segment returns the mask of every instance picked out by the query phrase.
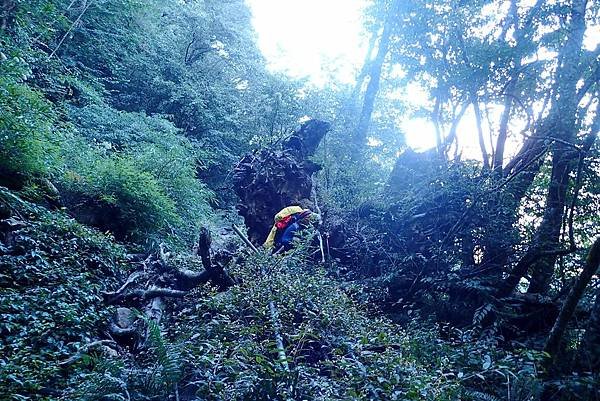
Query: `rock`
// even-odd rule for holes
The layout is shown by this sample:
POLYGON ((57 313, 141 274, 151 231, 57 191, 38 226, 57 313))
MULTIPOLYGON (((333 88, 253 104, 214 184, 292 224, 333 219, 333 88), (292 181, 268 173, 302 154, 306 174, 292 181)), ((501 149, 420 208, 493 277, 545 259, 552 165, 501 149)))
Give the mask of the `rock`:
POLYGON ((132 310, 124 307, 120 307, 116 310, 114 318, 114 322, 119 328, 126 329, 130 328, 134 323, 136 319, 134 314, 132 310))

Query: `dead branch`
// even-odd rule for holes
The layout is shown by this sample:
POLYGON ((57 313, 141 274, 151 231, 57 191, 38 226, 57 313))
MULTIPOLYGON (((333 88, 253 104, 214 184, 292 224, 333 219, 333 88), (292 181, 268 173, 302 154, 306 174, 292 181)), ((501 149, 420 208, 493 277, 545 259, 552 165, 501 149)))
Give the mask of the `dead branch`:
POLYGON ((160 288, 156 287, 145 290, 143 289, 138 289, 122 294, 118 294, 112 298, 104 294, 106 303, 114 305, 114 304, 129 303, 136 300, 143 301, 157 297, 167 297, 182 298, 189 292, 167 288, 160 288))
POLYGON ((210 249, 212 241, 211 235, 209 230, 204 227, 200 228, 200 234, 198 242, 197 254, 201 257, 203 267, 208 271, 212 271, 213 267, 210 255, 210 249))
POLYGON ((67 359, 58 363, 60 366, 69 365, 74 363, 81 359, 87 352, 95 348, 102 346, 106 346, 111 345, 116 346, 116 342, 112 340, 98 340, 85 345, 75 354, 67 359))
POLYGON ((79 22, 82 18, 85 13, 92 4, 94 0, 90 0, 83 9, 82 11, 77 18, 71 25, 67 31, 62 37, 56 47, 51 53, 49 56, 50 59, 54 56, 73 29, 79 22))
POLYGON ((210 272, 212 271, 205 270, 201 272, 196 272, 188 270, 180 270, 175 273, 177 280, 177 288, 184 291, 188 291, 192 289, 201 284, 205 284, 215 276, 216 271, 210 272))

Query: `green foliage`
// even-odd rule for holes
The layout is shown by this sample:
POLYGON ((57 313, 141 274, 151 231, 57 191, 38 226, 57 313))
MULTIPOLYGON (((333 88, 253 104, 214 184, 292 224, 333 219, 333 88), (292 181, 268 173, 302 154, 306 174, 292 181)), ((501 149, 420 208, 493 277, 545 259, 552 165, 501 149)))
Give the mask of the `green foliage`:
POLYGON ((11 59, 0 62, 0 183, 18 188, 30 177, 45 175, 54 163, 57 149, 54 140, 53 124, 56 120, 50 105, 38 91, 32 89, 13 75, 30 73, 22 60, 11 55, 11 59))
POLYGON ((10 210, 16 225, 15 229, 3 229, 0 250, 0 312, 3 317, 0 323, 0 378, 0 392, 8 399, 20 400, 35 396, 51 399, 51 395, 64 389, 66 384, 65 374, 73 374, 69 367, 60 364, 97 336, 98 331, 109 316, 99 293, 116 282, 123 265, 124 253, 122 248, 113 244, 110 239, 78 224, 61 214, 53 214, 23 201, 0 187, 0 207, 4 210, 10 210))
MULTIPOLYGON (((45 177, 59 188, 67 213, 120 239, 153 245, 166 240, 189 249, 200 225, 213 218, 214 188, 227 188, 230 169, 243 152, 281 140, 304 115, 336 122, 316 159, 324 164, 319 189, 329 219, 348 241, 351 278, 375 278, 372 288, 337 282, 310 258, 304 245, 282 259, 263 254, 241 259, 231 269, 240 284, 222 294, 203 287, 181 301, 169 303, 165 329, 148 321, 146 347, 131 355, 88 350, 74 366, 58 364, 99 336, 109 311, 103 310, 99 292, 116 283, 125 251, 105 237, 74 222, 61 213, 51 213, 19 200, 2 188, 0 192, 0 335, 0 394, 12 399, 144 400, 177 398, 180 391, 188 398, 240 400, 288 399, 497 400, 531 400, 539 399, 543 388, 536 371, 542 355, 530 349, 502 350, 500 325, 516 313, 495 297, 494 288, 535 233, 551 176, 546 164, 521 203, 520 237, 512 222, 520 201, 475 163, 411 164, 388 180, 388 173, 404 140, 397 126, 407 113, 435 118, 442 131, 458 122, 461 106, 500 104, 509 95, 516 101, 508 119, 534 119, 527 110, 560 103, 541 94, 553 93, 564 99, 559 87, 550 91, 557 70, 546 49, 561 51, 569 21, 565 5, 543 5, 538 11, 516 2, 518 19, 507 14, 502 22, 484 9, 494 3, 478 1, 399 2, 403 29, 394 32, 366 149, 360 164, 347 144, 357 118, 360 87, 343 97, 337 88, 318 91, 267 72, 252 33, 249 10, 243 1, 109 1, 36 0, 3 2, 0 12, 0 182, 43 202, 38 190, 45 177), (409 82, 430 92, 433 102, 408 111, 398 87, 409 82), (470 327, 462 330, 439 327, 415 315, 428 313, 470 327), (287 372, 278 360, 274 331, 281 331, 290 368, 287 372), (391 323, 372 304, 378 301, 406 325, 391 323), (501 254, 482 259, 493 246, 511 254, 498 266, 492 264, 501 254), (273 301, 277 315, 267 306, 273 301)), ((585 245, 598 219, 598 151, 593 162, 585 166, 575 229, 576 243, 585 245)), ((595 375, 572 376, 548 384, 566 394, 593 390, 595 375)), ((578 271, 577 257, 562 258, 556 289, 565 289, 578 271)), ((371 30, 380 30, 388 1, 372 2, 371 30)), ((593 74, 595 54, 582 51, 581 83, 593 74)), ((190 256, 176 260, 187 268, 190 256)), ((228 205, 227 193, 218 200, 228 205)))
POLYGON ((171 236, 173 241, 190 244, 200 224, 210 216, 209 202, 214 195, 196 177, 196 170, 203 152, 182 136, 170 122, 158 116, 149 117, 141 113, 120 112, 106 105, 90 105, 83 108, 71 108, 70 113, 80 132, 88 141, 76 138, 63 144, 65 167, 58 179, 68 204, 84 220, 91 214, 91 218, 87 222, 112 231, 121 238, 128 237, 138 240, 157 241, 160 237, 171 236))
POLYGON ((153 374, 148 376, 148 387, 152 393, 156 393, 163 392, 167 394, 173 391, 174 386, 176 386, 182 377, 182 371, 183 363, 181 351, 177 346, 166 342, 159 326, 153 321, 147 322, 149 331, 149 341, 156 363, 152 370, 153 374))
POLYGON ((90 141, 103 146, 110 150, 121 150, 141 144, 148 143, 154 143, 172 147, 181 146, 183 140, 178 137, 179 132, 167 118, 159 115, 149 116, 144 113, 126 112, 115 109, 106 104, 101 102, 88 104, 82 107, 68 106, 69 115, 79 134, 90 141))
POLYGON ((98 150, 88 147, 83 141, 76 141, 70 150, 77 153, 72 155, 66 154, 69 164, 60 182, 65 200, 82 222, 110 231, 122 239, 133 234, 135 240, 167 228, 170 223, 179 224, 180 220, 173 200, 168 197, 164 190, 150 173, 143 170, 135 160, 122 154, 103 155, 98 150))
MULTIPOLYGON (((403 330, 385 318, 372 306, 358 303, 340 289, 340 285, 306 257, 307 251, 301 246, 284 257, 274 258, 266 254, 256 255, 231 268, 240 284, 223 293, 215 293, 207 289, 201 289, 192 294, 193 302, 184 301, 176 314, 165 324, 166 332, 150 325, 150 340, 152 352, 137 360, 134 371, 143 371, 146 377, 158 377, 163 386, 140 385, 137 376, 129 375, 126 381, 128 394, 135 400, 147 396, 164 396, 178 389, 201 399, 214 400, 312 399, 317 400, 454 400, 468 393, 495 392, 507 377, 535 378, 535 358, 502 352, 489 344, 471 341, 465 333, 455 340, 441 340, 436 328, 416 322, 403 330), (281 332, 290 371, 286 371, 279 361, 274 336, 274 326, 281 332), (275 305, 276 317, 268 306, 271 301, 275 305)), ((131 367, 118 371, 102 370, 100 363, 94 375, 99 378, 106 374, 119 378, 131 371, 131 367)), ((92 392, 99 397, 102 393, 96 388, 92 392)))
MULTIPOLYGON (((221 188, 230 176, 226 173, 242 153, 250 149, 249 143, 264 143, 264 136, 279 136, 294 126, 301 115, 299 85, 268 74, 254 40, 248 8, 242 1, 175 4, 170 2, 126 0, 100 4, 95 2, 80 4, 57 0, 13 3, 2 15, 7 27, 3 34, 2 73, 2 175, 11 180, 18 176, 23 183, 43 174, 50 177, 59 189, 67 207, 79 220, 113 232, 118 238, 153 243, 168 237, 175 244, 189 246, 200 223, 212 215, 208 203, 215 199, 204 183, 221 188)), ((41 199, 30 190, 31 198, 41 199)))
POLYGON ((82 371, 79 376, 70 380, 70 387, 66 392, 68 398, 76 400, 97 401, 107 400, 114 401, 121 401, 132 400, 128 390, 128 378, 126 374, 127 367, 124 362, 116 358, 108 358, 100 356, 86 358, 86 362, 93 367, 88 371, 82 371))
POLYGON ((73 376, 70 381, 71 387, 64 393, 71 399, 91 401, 114 400, 143 400, 153 397, 164 399, 177 393, 179 383, 182 378, 182 368, 186 365, 182 358, 183 353, 180 347, 185 344, 171 343, 166 340, 155 322, 145 319, 147 324, 148 334, 146 345, 134 358, 121 358, 115 355, 101 355, 88 358, 85 364, 90 368, 83 370, 79 377, 73 376))
POLYGON ((212 193, 196 177, 200 175, 212 185, 222 187, 229 175, 225 174, 241 154, 250 149, 249 143, 263 143, 262 135, 277 136, 295 125, 300 115, 298 85, 268 74, 254 41, 248 9, 242 1, 181 4, 127 0, 99 4, 95 2, 80 5, 68 1, 48 0, 13 4, 1 15, 7 26, 3 36, 2 71, 2 175, 12 179, 18 174, 21 181, 28 181, 42 174, 48 175, 62 192, 68 208, 80 220, 112 231, 120 238, 154 242, 167 236, 176 243, 189 245, 200 222, 211 216, 208 202, 213 199, 212 193), (58 156, 63 159, 51 164, 50 155, 58 156), (79 140, 78 136, 86 137, 90 146, 79 140))

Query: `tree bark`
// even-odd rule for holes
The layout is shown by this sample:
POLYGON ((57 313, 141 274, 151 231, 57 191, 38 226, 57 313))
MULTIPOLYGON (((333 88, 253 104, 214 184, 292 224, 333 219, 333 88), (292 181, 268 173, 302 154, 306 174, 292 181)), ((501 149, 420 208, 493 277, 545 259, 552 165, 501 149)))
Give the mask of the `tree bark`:
MULTIPOLYGON (((505 95, 504 105, 504 109, 501 117, 500 126, 496 143, 494 158, 492 164, 493 171, 497 173, 499 177, 502 176, 502 172, 504 156, 504 149, 506 141, 508 134, 508 124, 512 107, 512 97, 505 95)), ((515 85, 513 84, 509 84, 509 88, 507 90, 515 85)))
MULTIPOLYGON (((508 124, 512 108, 512 97, 507 95, 514 89, 518 77, 518 73, 514 73, 505 89, 504 100, 504 107, 500 122, 500 126, 496 143, 495 151, 491 166, 494 172, 498 173, 498 177, 502 175, 502 171, 504 154, 504 149, 508 133, 508 124)), ((517 47, 525 35, 522 34, 526 27, 519 28, 519 17, 517 7, 516 0, 512 0, 510 4, 509 15, 506 22, 503 27, 501 38, 505 42, 507 33, 510 27, 513 26, 517 35, 517 47)), ((521 59, 517 57, 513 71, 517 71, 520 69, 521 59)))
POLYGON ((581 345, 579 353, 581 365, 587 370, 592 371, 598 371, 600 368, 600 287, 597 288, 595 300, 581 345))
POLYGON ((361 92, 364 81, 366 78, 370 69, 372 60, 371 60, 376 41, 378 34, 378 30, 375 30, 372 34, 370 38, 368 47, 367 52, 365 56, 364 62, 360 72, 358 76, 350 97, 350 102, 354 104, 360 92, 361 92))
MULTIPOLYGON (((575 0, 572 6, 571 15, 570 34, 564 47, 559 57, 560 66, 556 78, 559 90, 555 93, 557 105, 557 109, 561 111, 561 115, 555 117, 553 135, 556 139, 552 147, 553 154, 551 179, 547 195, 543 219, 536 233, 535 246, 543 251, 559 248, 560 231, 566 206, 566 196, 569 183, 569 176, 579 153, 567 144, 574 144, 576 139, 577 97, 577 83, 581 75, 581 65, 580 61, 583 39, 586 26, 585 15, 587 0, 575 0)), ((536 260, 532 270, 532 278, 528 292, 533 293, 547 293, 557 257, 557 254, 549 254, 536 260)))
POLYGON ((442 104, 440 92, 435 96, 435 100, 434 107, 432 113, 432 119, 434 126, 435 131, 436 147, 436 151, 440 159, 445 159, 445 151, 442 140, 443 134, 442 135, 440 120, 442 104))
POLYGON ((478 132, 478 137, 483 163, 483 169, 486 171, 490 169, 490 165, 488 152, 487 152, 484 138, 483 134, 482 123, 481 111, 479 105, 478 99, 475 98, 472 103, 475 115, 478 132))
POLYGON ((445 139, 444 137, 442 148, 442 160, 446 160, 446 154, 449 150, 451 146, 457 139, 457 129, 460 122, 469 105, 469 102, 465 102, 464 104, 460 105, 458 113, 453 116, 453 120, 447 135, 445 139))
POLYGON ((584 268, 572 287, 563 305, 552 329, 548 337, 544 347, 544 351, 550 354, 555 362, 560 348, 561 341, 576 307, 583 294, 585 289, 598 269, 600 262, 600 236, 594 242, 589 251, 584 268))
POLYGON ((306 123, 287 140, 282 143, 280 148, 276 147, 245 155, 235 168, 233 177, 234 189, 240 200, 238 211, 244 218, 250 240, 256 245, 263 244, 273 224, 273 216, 283 208, 292 204, 302 203, 310 199, 313 184, 312 175, 322 167, 308 159, 315 153, 319 144, 330 127, 329 123, 317 120, 311 120, 306 123))

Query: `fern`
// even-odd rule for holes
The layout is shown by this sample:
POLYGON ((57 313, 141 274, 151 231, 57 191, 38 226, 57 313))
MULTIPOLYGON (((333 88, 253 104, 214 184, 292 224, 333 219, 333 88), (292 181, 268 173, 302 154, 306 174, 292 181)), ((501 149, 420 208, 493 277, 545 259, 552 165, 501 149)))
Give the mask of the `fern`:
POLYGON ((91 361, 94 365, 94 369, 91 373, 83 374, 81 384, 77 387, 71 395, 72 399, 91 401, 98 400, 125 401, 131 399, 128 389, 127 380, 124 376, 124 367, 122 361, 100 357, 91 357, 91 361))
POLYGON ((485 392, 466 390, 465 395, 468 400, 477 401, 502 401, 497 397, 488 393, 483 393, 485 392))
POLYGON ((149 342, 156 358, 156 365, 151 374, 151 386, 156 390, 170 391, 173 387, 181 379, 183 363, 180 350, 174 345, 166 342, 160 330, 160 326, 153 321, 148 321, 149 337, 149 342))
POLYGON ((493 309, 493 305, 490 303, 486 303, 475 311, 473 318, 473 326, 477 327, 481 327, 482 323, 485 318, 493 309))

